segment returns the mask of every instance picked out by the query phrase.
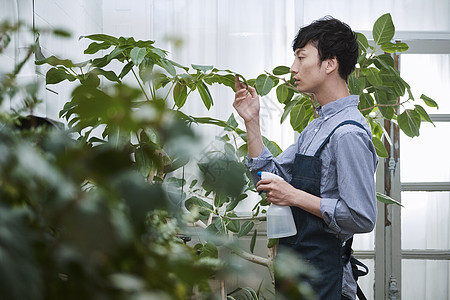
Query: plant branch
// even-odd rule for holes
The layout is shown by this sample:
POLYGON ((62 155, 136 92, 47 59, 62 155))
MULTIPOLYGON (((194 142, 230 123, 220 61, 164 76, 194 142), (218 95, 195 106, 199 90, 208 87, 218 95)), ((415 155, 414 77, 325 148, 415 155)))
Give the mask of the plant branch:
POLYGON ((316 96, 312 93, 304 93, 309 96, 309 101, 310 101, 313 108, 314 117, 316 118, 320 117, 319 116, 317 112, 316 101, 316 96))
MULTIPOLYGON (((134 70, 132 66, 131 70, 135 78, 139 85, 142 92, 147 100, 147 101, 151 101, 150 100, 146 92, 145 91, 145 90, 134 70)), ((130 62, 127 58, 127 62, 129 63, 130 62)))
POLYGON ((270 263, 269 259, 267 258, 265 258, 249 253, 241 249, 236 246, 232 247, 228 246, 225 247, 228 247, 234 253, 240 257, 248 261, 267 267, 269 267, 270 263))
POLYGON ((377 104, 373 106, 366 108, 360 110, 360 111, 364 111, 371 110, 374 108, 379 107, 394 107, 398 106, 403 105, 408 102, 410 101, 408 100, 405 101, 400 103, 401 102, 398 102, 394 104, 377 104))
POLYGON ((172 85, 169 90, 164 99, 164 101, 166 101, 175 84, 172 84, 172 85))
POLYGON ((283 77, 278 76, 271 73, 267 71, 265 71, 266 75, 267 73, 268 75, 276 78, 283 81, 285 83, 291 87, 295 89, 296 89, 298 88, 283 77))
POLYGON ((237 220, 241 221, 250 220, 263 220, 267 217, 265 216, 256 216, 240 217, 230 217, 226 216, 227 219, 232 220, 237 220))
POLYGON ((207 226, 203 221, 199 220, 198 220, 192 224, 194 225, 194 226, 203 228, 204 229, 208 228, 207 227, 207 226))
POLYGON ((272 280, 272 284, 275 284, 275 278, 274 261, 276 254, 278 245, 276 245, 268 249, 268 263, 267 267, 269 271, 272 280))

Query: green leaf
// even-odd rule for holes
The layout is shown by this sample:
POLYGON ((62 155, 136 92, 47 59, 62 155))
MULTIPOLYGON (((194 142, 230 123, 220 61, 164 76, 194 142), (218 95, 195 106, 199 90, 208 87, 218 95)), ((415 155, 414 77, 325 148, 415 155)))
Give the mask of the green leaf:
POLYGON ((402 80, 399 80, 397 74, 393 73, 391 69, 389 68, 387 69, 382 69, 379 74, 383 82, 384 86, 389 87, 394 93, 396 97, 400 97, 404 95, 405 93, 405 85, 404 85, 402 80))
POLYGON ((97 41, 108 42, 112 44, 117 45, 119 44, 118 39, 112 36, 104 34, 91 34, 93 35, 84 36, 80 36, 80 38, 78 39, 86 38, 97 41))
MULTIPOLYGON (((227 229, 234 233, 238 233, 240 230, 240 221, 238 220, 229 220, 227 224, 227 229)), ((229 213, 225 216, 232 218, 237 218, 238 216, 234 213, 229 213)))
POLYGON ((272 70, 274 71, 272 71, 274 75, 282 75, 290 73, 290 68, 286 66, 277 66, 277 67, 272 70))
POLYGON ((111 43, 107 42, 100 43, 92 42, 84 52, 84 54, 94 54, 101 50, 104 50, 109 48, 112 46, 111 43))
POLYGON ((179 82, 177 82, 173 90, 173 95, 174 101, 178 108, 179 108, 183 107, 186 101, 187 97, 187 89, 186 85, 182 84, 179 82))
POLYGON ((65 80, 73 81, 77 79, 78 78, 74 75, 70 74, 64 69, 56 68, 52 68, 47 72, 46 77, 46 83, 49 84, 55 84, 65 80))
POLYGON ((294 94, 294 93, 289 87, 287 84, 282 84, 277 87, 276 92, 277 98, 280 103, 284 103, 287 101, 291 100, 294 94))
POLYGON ((358 32, 356 33, 357 37, 358 44, 360 48, 360 49, 367 53, 369 51, 367 51, 369 47, 368 41, 364 34, 358 32))
POLYGON ((232 211, 239 203, 241 201, 237 198, 233 198, 232 201, 227 204, 226 208, 226 212, 232 211))
POLYGON ((218 78, 219 82, 226 86, 227 86, 233 89, 234 92, 235 90, 235 82, 234 75, 229 74, 225 75, 219 75, 217 74, 218 78))
POLYGON ((419 132, 421 121, 421 117, 419 113, 417 111, 409 109, 406 109, 404 112, 399 115, 398 116, 398 124, 404 133, 410 137, 412 137, 419 136, 419 132))
MULTIPOLYGON (((180 64, 169 59, 166 60, 169 61, 172 65, 185 70, 187 72, 189 71, 189 67, 186 67, 180 64)), ((165 53, 166 53, 165 51, 161 50, 162 51, 165 53)), ((156 47, 155 49, 157 49, 156 47)), ((159 48, 158 50, 160 50, 159 48)))
POLYGON ((47 64, 54 66, 63 66, 67 68, 71 68, 76 66, 75 65, 71 60, 67 59, 60 59, 54 56, 50 56, 50 57, 35 62, 37 66, 38 65, 47 64))
POLYGON ((108 60, 108 56, 110 55, 106 55, 103 57, 94 59, 93 61, 92 59, 92 67, 97 67, 101 68, 107 65, 110 61, 108 60))
POLYGON ((235 150, 234 146, 230 143, 225 143, 224 146, 225 153, 226 153, 232 157, 235 155, 235 150))
POLYGON ((259 95, 262 96, 266 95, 270 92, 273 87, 274 84, 272 79, 268 76, 264 74, 261 74, 256 78, 255 87, 259 95))
POLYGON ((143 75, 145 74, 140 74, 140 76, 143 80, 144 82, 151 81, 152 81, 153 85, 154 85, 155 89, 158 89, 165 86, 166 85, 171 81, 165 74, 161 73, 153 73, 149 72, 148 76, 143 75), (144 79, 145 77, 145 81, 144 79))
POLYGON ((292 109, 290 113, 290 123, 292 127, 295 131, 300 131, 304 128, 304 124, 306 119, 306 102, 300 102, 295 105, 292 109))
POLYGON ((268 247, 269 249, 272 248, 278 244, 278 238, 272 238, 268 239, 267 249, 268 247))
POLYGON ((192 181, 189 188, 191 189, 197 184, 198 180, 196 179, 192 180, 192 181))
POLYGON ((175 70, 173 63, 166 59, 161 59, 160 62, 160 66, 166 70, 170 75, 175 76, 176 74, 176 68, 175 70))
POLYGON ((378 18, 374 24, 372 32, 375 43, 375 45, 381 45, 391 41, 394 36, 395 32, 395 28, 390 13, 387 13, 378 18))
POLYGON ((126 64, 122 70, 119 76, 120 79, 121 77, 121 79, 125 77, 130 71, 133 68, 134 64, 133 62, 130 62, 126 64))
POLYGON ((108 79, 108 80, 120 83, 121 82, 119 78, 117 76, 113 71, 106 71, 102 69, 98 68, 94 69, 90 72, 93 72, 97 74, 101 75, 108 79))
POLYGON ((123 53, 124 49, 120 47, 116 47, 115 49, 111 51, 112 52, 107 55, 107 63, 111 62, 114 59, 118 59, 121 55, 123 58, 123 53))
POLYGON ((381 48, 384 52, 388 53, 403 52, 408 50, 409 48, 409 46, 405 43, 397 43, 387 42, 381 46, 381 48))
POLYGON ((170 177, 165 179, 166 183, 171 185, 172 186, 179 188, 181 188, 186 184, 186 180, 182 178, 170 177))
POLYGON ((238 234, 238 236, 239 238, 248 234, 253 228, 255 223, 253 222, 255 221, 245 221, 242 225, 240 230, 238 234))
POLYGON ((200 258, 208 257, 217 258, 218 258, 218 250, 216 246, 212 243, 208 242, 206 244, 201 247, 199 247, 200 253, 200 258))
POLYGON ((214 225, 220 234, 225 234, 227 233, 226 226, 225 222, 223 221, 222 217, 218 216, 214 222, 214 225))
POLYGON ((390 204, 395 204, 399 206, 404 207, 401 203, 394 199, 384 194, 377 192, 376 194, 377 200, 383 203, 390 204))
POLYGON ((361 95, 360 93, 360 101, 358 106, 359 110, 363 110, 360 112, 364 115, 370 114, 369 113, 373 110, 368 108, 372 108, 374 105, 374 101, 371 95, 366 93, 362 93, 361 95))
POLYGON ((238 126, 238 124, 235 118, 233 113, 232 113, 226 122, 232 127, 235 128, 239 127, 238 126))
POLYGON ((252 236, 250 244, 250 252, 253 253, 254 253, 254 249, 256 244, 257 233, 257 229, 255 229, 252 236))
POLYGON ((185 203, 185 207, 190 211, 195 208, 198 209, 200 214, 204 216, 209 216, 209 215, 213 210, 213 206, 205 201, 195 196, 192 196, 192 197, 186 200, 185 203))
POLYGON ((278 156, 282 151, 280 147, 273 141, 268 140, 267 138, 263 136, 263 143, 268 149, 274 157, 278 156))
POLYGON ((394 61, 394 60, 391 55, 387 54, 382 54, 375 57, 374 64, 380 69, 384 68, 388 70, 390 65, 393 69, 395 64, 394 61))
POLYGON ((418 105, 414 105, 415 107, 415 111, 418 112, 422 119, 430 123, 434 124, 430 117, 426 111, 422 106, 418 105))
POLYGON ((198 71, 205 72, 206 72, 213 69, 213 66, 205 65, 199 65, 191 64, 192 68, 198 71))
POLYGON ((431 98, 423 94, 420 97, 420 99, 422 99, 426 105, 430 107, 434 107, 438 108, 438 104, 431 98))
POLYGON ((131 50, 130 55, 130 57, 132 61, 135 65, 140 65, 144 59, 146 55, 147 51, 146 48, 143 48, 135 47, 131 50))
POLYGON ((216 193, 214 200, 214 206, 218 208, 219 207, 220 207, 225 203, 229 200, 228 199, 227 196, 220 193, 216 193))
MULTIPOLYGON (((150 51, 160 58, 165 58, 166 56, 166 51, 162 50, 158 48, 151 48, 150 51)), ((178 64, 170 60, 168 60, 171 64, 179 66, 178 64)))
POLYGON ((372 68, 367 68, 365 71, 365 73, 370 84, 371 84, 374 86, 383 85, 383 83, 378 70, 376 68, 370 67, 372 68))
POLYGON ((384 157, 384 158, 388 157, 388 153, 384 144, 378 137, 373 136, 372 139, 372 143, 373 143, 376 150, 378 156, 380 157, 384 157))
POLYGON ((54 28, 53 33, 54 35, 64 37, 64 38, 71 37, 71 33, 63 29, 59 28, 55 29, 54 28))
POLYGON ((213 100, 208 88, 203 82, 204 81, 200 81, 196 85, 202 100, 206 108, 209 110, 210 108, 213 104, 213 100))
POLYGON ((376 102, 379 104, 386 105, 390 105, 388 106, 380 106, 378 107, 383 116, 387 119, 392 119, 394 116, 394 108, 398 107, 397 98, 394 93, 390 88, 383 86, 376 86, 375 95, 376 102))
POLYGON ((264 298, 259 298, 256 292, 250 288, 248 287, 241 288, 239 287, 227 295, 227 300, 255 300, 262 299, 264 298))
POLYGON ((348 81, 348 85, 350 92, 350 94, 356 95, 360 94, 361 89, 360 85, 360 81, 359 78, 356 77, 356 72, 354 72, 349 76, 348 81))
POLYGON ((285 120, 289 115, 292 109, 295 105, 299 103, 299 101, 297 100, 292 100, 294 101, 290 101, 285 105, 283 113, 280 119, 280 123, 283 123, 285 120))
POLYGON ((194 117, 185 115, 180 112, 177 113, 182 114, 179 116, 187 121, 203 124, 209 124, 225 128, 228 128, 232 130, 235 130, 235 128, 231 127, 227 122, 209 117, 194 117))

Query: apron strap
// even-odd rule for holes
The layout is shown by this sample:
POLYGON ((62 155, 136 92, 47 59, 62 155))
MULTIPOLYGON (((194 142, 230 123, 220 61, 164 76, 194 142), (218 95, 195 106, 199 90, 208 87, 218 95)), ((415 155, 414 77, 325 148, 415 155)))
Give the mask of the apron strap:
POLYGON ((346 120, 337 125, 330 133, 319 147, 316 152, 314 156, 316 157, 320 157, 320 155, 323 149, 330 139, 331 137, 338 128, 344 125, 350 124, 353 125, 360 127, 362 129, 367 132, 363 125, 355 121, 351 120, 346 120))

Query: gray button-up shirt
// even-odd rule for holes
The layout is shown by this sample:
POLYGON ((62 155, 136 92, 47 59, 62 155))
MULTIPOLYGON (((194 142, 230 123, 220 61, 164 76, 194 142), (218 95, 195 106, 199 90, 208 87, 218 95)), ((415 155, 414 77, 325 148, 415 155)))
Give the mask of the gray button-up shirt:
MULTIPOLYGON (((363 233, 372 231, 376 220, 376 199, 374 175, 378 162, 378 157, 371 140, 371 131, 366 121, 357 108, 359 101, 358 96, 352 95, 332 102, 318 109, 319 118, 312 121, 301 133, 296 143, 289 147, 277 157, 273 157, 266 146, 257 158, 246 158, 246 163, 255 183, 260 179, 257 175, 257 171, 267 171, 279 175, 289 182, 291 181, 293 165, 296 153, 313 156, 320 145, 332 130, 341 122, 347 120, 353 120, 363 125, 365 130, 353 125, 344 125, 337 129, 330 139, 329 143, 325 146, 320 156, 322 160, 321 198, 320 211, 325 222, 328 226, 327 231, 334 234, 343 242, 349 239, 356 233, 363 233)), ((350 264, 344 267, 343 288, 343 294, 352 299, 356 298, 356 284, 352 276, 350 264)))

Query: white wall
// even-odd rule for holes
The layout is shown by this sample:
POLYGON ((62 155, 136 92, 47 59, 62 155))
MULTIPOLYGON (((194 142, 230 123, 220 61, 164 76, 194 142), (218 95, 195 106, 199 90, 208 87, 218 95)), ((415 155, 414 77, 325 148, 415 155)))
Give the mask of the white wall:
MULTIPOLYGON (((89 34, 102 32, 103 23, 102 6, 102 0, 80 0, 76 1, 64 0, 40 0, 35 2, 34 11, 35 24, 37 28, 65 29, 72 34, 71 38, 60 38, 48 35, 41 35, 40 42, 43 52, 45 56, 55 55, 59 57, 72 59, 75 62, 81 62, 89 59, 82 53, 88 44, 87 40, 78 40, 80 36, 89 34)), ((41 112, 50 118, 56 119, 65 102, 69 101, 73 85, 65 82, 57 85, 48 85, 45 94, 45 99, 46 103, 41 112)), ((39 73, 44 74, 48 70, 47 66, 38 68, 39 73)))

